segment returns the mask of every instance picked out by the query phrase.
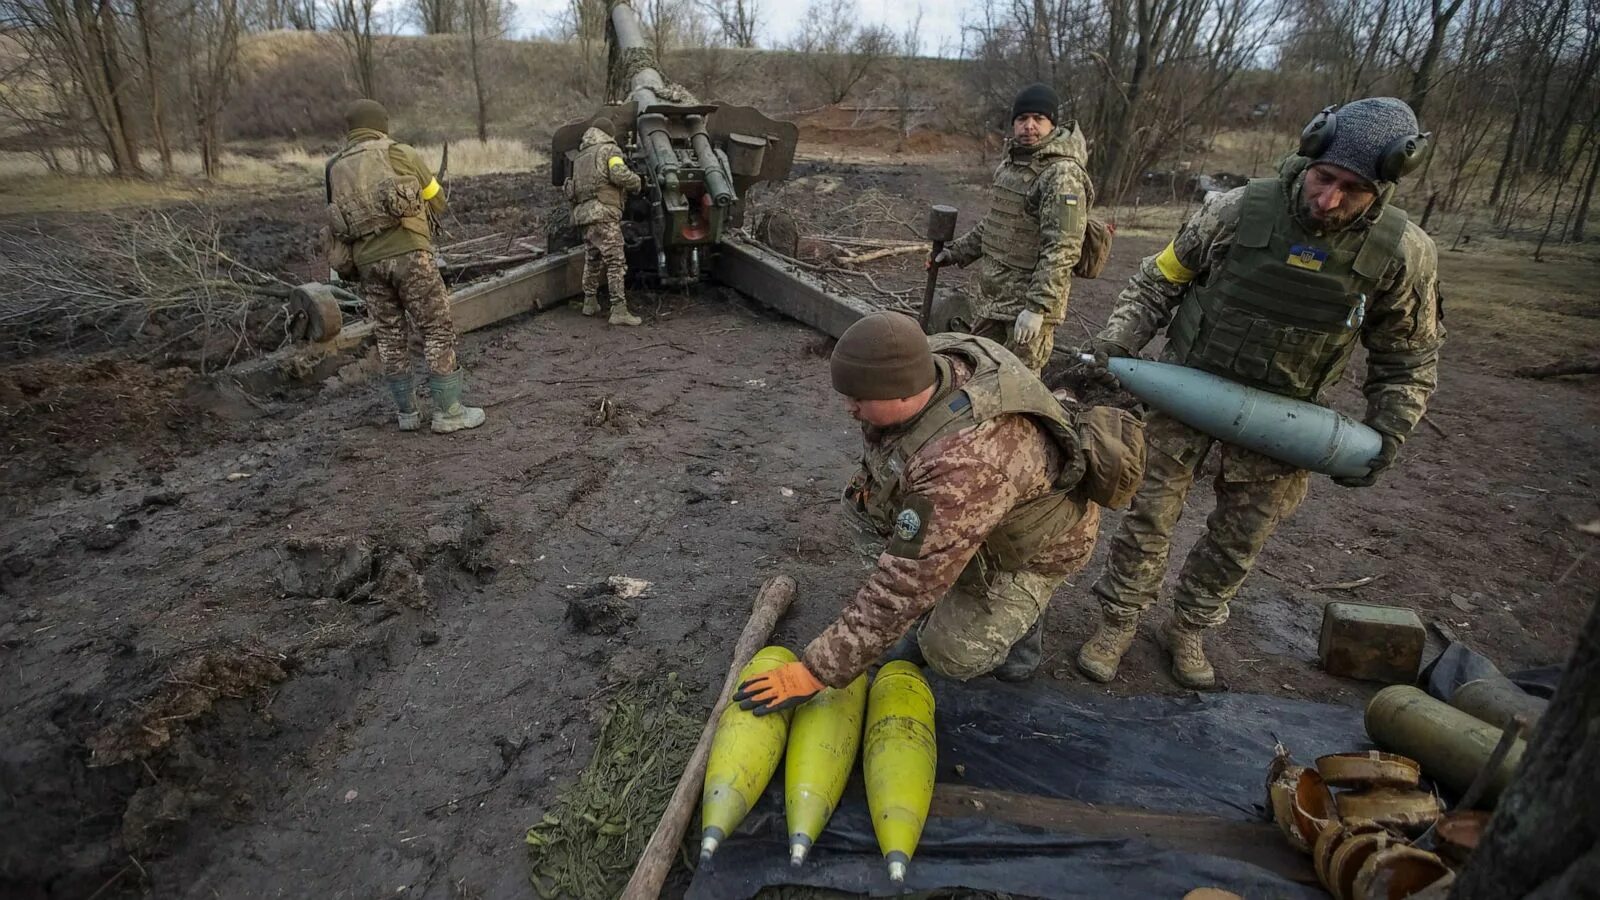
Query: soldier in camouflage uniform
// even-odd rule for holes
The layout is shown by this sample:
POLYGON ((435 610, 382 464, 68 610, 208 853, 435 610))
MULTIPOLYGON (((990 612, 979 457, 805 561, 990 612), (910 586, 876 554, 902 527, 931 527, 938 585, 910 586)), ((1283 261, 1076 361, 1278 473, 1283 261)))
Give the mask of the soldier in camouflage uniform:
MULTIPOLYGON (((1382 449, 1366 477, 1334 479, 1345 486, 1368 486, 1392 464, 1436 387, 1438 354, 1444 335, 1437 284, 1436 248, 1430 237, 1389 201, 1397 180, 1424 160, 1429 144, 1410 108, 1397 99, 1375 97, 1328 109, 1307 127, 1298 153, 1283 162, 1278 177, 1260 179, 1207 201, 1162 252, 1143 261, 1091 348, 1103 367, 1106 356, 1132 356, 1165 327, 1168 339, 1162 358, 1297 399, 1314 401, 1339 380, 1358 340, 1368 350, 1365 422, 1382 435, 1382 449)), ((1269 537, 1306 496, 1310 473, 1243 448, 1222 443, 1215 509, 1178 575, 1175 614, 1160 631, 1178 682, 1197 689, 1214 685, 1215 673, 1204 654, 1202 633, 1227 621, 1229 605, 1269 537)), ((1102 603, 1103 624, 1079 653, 1078 668, 1095 680, 1109 681, 1133 639, 1138 615, 1154 601, 1165 575, 1172 531, 1213 438, 1157 412, 1147 422, 1149 457, 1145 479, 1110 548, 1105 572, 1093 588, 1102 603)))
POLYGON ((845 492, 846 511, 889 540, 875 570, 834 622, 792 663, 743 688, 738 699, 765 712, 802 702, 826 686, 845 686, 900 641, 892 657, 913 659, 948 677, 965 680, 989 673, 1010 681, 1028 678, 1041 661, 1043 613, 1057 587, 1090 559, 1100 517, 1099 508, 1078 490, 1084 470, 1076 425, 1067 410, 1017 358, 993 341, 960 333, 925 337, 914 319, 887 311, 862 318, 842 335, 831 358, 832 381, 864 428, 865 446, 861 469, 845 492))
POLYGON ((976 227, 950 244, 933 261, 934 266, 953 262, 964 267, 982 259, 972 333, 1001 342, 1036 373, 1041 372, 1053 349, 1055 329, 1066 317, 1074 267, 1079 261, 1094 190, 1086 170, 1087 148, 1076 122, 1054 125, 1060 100, 1049 87, 1035 83, 1019 93, 1012 107, 1013 136, 995 173, 991 207, 976 227))
POLYGON ((331 233, 355 267, 374 330, 387 385, 395 402, 400 430, 411 431, 421 427, 415 399, 407 320, 421 333, 433 404, 430 427, 436 434, 474 428, 486 420, 483 410, 461 404, 463 376, 456 357, 457 338, 451 318, 449 297, 434 258, 428 215, 442 212, 446 204, 441 186, 414 148, 389 138, 387 111, 374 100, 356 100, 346 109, 348 132, 345 146, 329 160, 324 174, 331 233))
POLYGON ((586 252, 582 286, 584 294, 583 316, 595 316, 600 310, 598 294, 602 278, 607 282, 610 302, 609 325, 636 326, 643 322, 627 308, 625 294, 626 262, 621 225, 622 212, 625 194, 638 193, 642 188, 641 178, 629 168, 621 150, 614 141, 615 127, 608 118, 595 119, 583 135, 571 176, 565 183, 565 191, 572 206, 571 224, 583 228, 586 252))

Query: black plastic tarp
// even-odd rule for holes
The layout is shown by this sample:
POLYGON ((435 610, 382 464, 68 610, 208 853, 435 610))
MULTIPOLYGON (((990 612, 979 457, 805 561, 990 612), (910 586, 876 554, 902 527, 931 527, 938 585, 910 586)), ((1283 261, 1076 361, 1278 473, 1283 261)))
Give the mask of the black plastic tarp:
MULTIPOLYGON (((962 685, 934 679, 941 782, 1092 803, 1248 821, 1263 819, 1265 769, 1279 740, 1305 761, 1323 754, 1369 747, 1359 709, 1249 694, 1117 697, 1087 690, 1066 694, 1041 685, 1006 685, 985 678, 962 685)), ((928 822, 903 891, 963 888, 1042 898, 1177 897, 1198 886, 1224 887, 1249 898, 1325 897, 1321 890, 1297 884, 1255 865, 1220 856, 1164 849, 1139 840, 1078 837, 978 818, 933 818, 928 822)), ((731 900, 749 897, 768 885, 804 885, 882 896, 901 892, 887 880, 856 775, 843 803, 803 868, 788 867, 783 818, 780 771, 755 811, 695 877, 688 895, 691 900, 731 900)))

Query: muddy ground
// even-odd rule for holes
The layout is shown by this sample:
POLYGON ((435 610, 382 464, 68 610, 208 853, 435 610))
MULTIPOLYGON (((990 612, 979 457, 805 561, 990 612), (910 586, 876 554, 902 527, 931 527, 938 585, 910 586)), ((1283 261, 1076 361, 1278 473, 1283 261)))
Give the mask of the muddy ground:
MULTIPOLYGON (((401 435, 359 366, 331 384, 255 398, 220 396, 182 367, 117 353, 35 362, 0 374, 6 428, 0 544, 0 753, 6 804, 0 810, 0 894, 21 897, 530 897, 522 835, 584 763, 612 685, 675 671, 709 698, 757 586, 778 571, 797 577, 801 594, 777 638, 797 648, 826 623, 866 570, 832 504, 857 452, 858 433, 827 385, 827 339, 722 289, 635 295, 649 327, 621 332, 565 309, 503 323, 463 339, 472 397, 490 412, 484 428, 458 436, 401 435), (589 615, 614 574, 652 583, 617 616, 589 615)), ((1468 311, 1451 317, 1440 395, 1397 470, 1370 490, 1345 490, 1324 479, 1266 552, 1213 649, 1229 688, 1359 704, 1372 687, 1325 676, 1314 664, 1322 605, 1345 598, 1410 606, 1512 669, 1563 659, 1600 571, 1600 555, 1572 525, 1595 518, 1600 475, 1600 410, 1593 380, 1528 381, 1508 374, 1564 347, 1518 340, 1518 320, 1468 311)), ((805 162, 800 180, 765 201, 797 212, 808 232, 903 237, 927 200, 956 201, 969 217, 982 209, 982 168, 805 162)), ((1115 685, 1089 685, 1069 661, 1096 615, 1085 593, 1100 558, 1057 597, 1049 621, 1043 690, 1178 693, 1162 670, 1151 617, 1115 685)), ((300 214, 316 205, 306 196, 241 199, 226 211, 250 266, 301 278, 317 271, 300 214)), ((492 227, 535 230, 550 189, 510 176, 462 181, 457 209, 462 238, 492 227)), ((1134 264, 1166 238, 1134 232, 1120 237, 1109 272, 1073 291, 1080 322, 1098 325, 1134 264)), ((916 259, 902 256, 840 280, 883 303, 902 301, 921 279, 916 259)), ((1554 314, 1573 349, 1593 348, 1600 320, 1594 299, 1579 296, 1554 314)), ((1181 525, 1180 554, 1196 536, 1211 502, 1198 490, 1181 525)), ((1516 269, 1505 287, 1535 295, 1549 272, 1516 269)), ((1592 284, 1594 262, 1568 261, 1564 277, 1592 284)), ((1360 410, 1354 381, 1336 394, 1343 409, 1360 410)), ((1071 317, 1058 340, 1077 341, 1086 327, 1071 317)))

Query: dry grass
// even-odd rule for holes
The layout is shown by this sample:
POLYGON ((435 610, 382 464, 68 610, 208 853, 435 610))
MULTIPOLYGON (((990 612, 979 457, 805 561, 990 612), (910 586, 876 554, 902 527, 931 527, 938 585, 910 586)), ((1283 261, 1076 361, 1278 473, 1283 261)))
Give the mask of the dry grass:
MULTIPOLYGON (((491 138, 482 144, 474 138, 450 142, 449 176, 472 176, 503 173, 525 173, 548 163, 548 154, 519 140, 500 138, 491 138)), ((325 161, 325 156, 311 153, 298 145, 279 151, 274 160, 280 163, 320 173, 325 161)), ((436 169, 443 158, 443 144, 422 144, 416 148, 428 164, 436 169)))

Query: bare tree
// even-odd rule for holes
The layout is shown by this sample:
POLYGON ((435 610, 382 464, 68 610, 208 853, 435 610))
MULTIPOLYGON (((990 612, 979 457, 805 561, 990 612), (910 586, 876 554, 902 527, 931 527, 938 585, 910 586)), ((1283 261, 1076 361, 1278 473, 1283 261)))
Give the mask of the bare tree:
POLYGON ((0 28, 25 30, 37 38, 53 57, 61 61, 76 94, 82 97, 114 175, 130 177, 142 176, 137 125, 129 107, 135 84, 126 76, 123 42, 116 13, 109 0, 0 0, 0 28))
POLYGON ((170 177, 173 173, 173 157, 162 114, 162 74, 164 68, 155 48, 159 39, 156 30, 159 13, 154 8, 156 0, 133 0, 134 12, 139 31, 144 77, 152 132, 155 139, 164 176, 170 177))
POLYGON ((480 142, 487 142, 488 101, 485 74, 485 49, 503 38, 510 16, 509 4, 499 0, 463 0, 463 10, 468 40, 470 69, 476 103, 477 136, 480 142))
POLYGON ((864 26, 859 23, 859 13, 854 0, 812 0, 801 28, 791 47, 799 56, 830 105, 842 102, 854 87, 892 50, 896 38, 886 29, 879 26, 864 26))
POLYGON ((603 89, 605 82, 605 40, 608 18, 608 6, 606 0, 568 0, 557 22, 557 34, 577 44, 579 65, 575 68, 573 88, 584 98, 592 97, 596 89, 603 89))
POLYGON ((464 7, 468 0, 407 0, 405 8, 407 18, 425 34, 448 34, 462 31, 465 17, 467 13, 464 7))
POLYGON ((760 18, 760 0, 698 0, 696 5, 715 19, 723 38, 733 46, 746 49, 756 47, 760 18))
POLYGON ((185 80, 205 177, 210 180, 220 172, 222 141, 220 131, 221 114, 236 80, 241 19, 238 0, 193 0, 180 26, 187 39, 184 56, 185 80))
POLYGON ((914 104, 914 92, 913 88, 917 61, 922 49, 921 25, 923 17, 923 8, 919 4, 899 37, 897 48, 899 54, 894 67, 894 81, 897 110, 897 148, 902 149, 910 132, 912 108, 914 104))
POLYGON ((377 0, 334 0, 329 7, 329 28, 337 33, 345 48, 348 61, 357 88, 363 97, 376 98, 378 94, 376 73, 377 57, 376 40, 383 27, 381 14, 377 9, 377 0))

